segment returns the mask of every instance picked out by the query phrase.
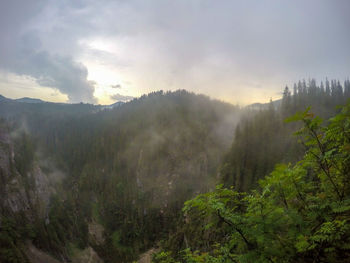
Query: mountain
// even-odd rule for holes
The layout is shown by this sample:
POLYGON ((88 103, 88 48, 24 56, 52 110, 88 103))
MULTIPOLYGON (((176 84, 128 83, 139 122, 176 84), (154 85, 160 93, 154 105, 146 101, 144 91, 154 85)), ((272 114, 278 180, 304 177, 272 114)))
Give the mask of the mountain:
MULTIPOLYGON (((13 101, 0 102, 0 113, 10 134, 17 138, 17 134, 23 134, 21 146, 13 156, 24 156, 11 165, 17 166, 24 178, 26 174, 36 174, 37 162, 53 188, 43 216, 35 216, 34 219, 23 217, 24 221, 31 226, 29 233, 25 232, 15 241, 18 247, 25 247, 25 240, 30 239, 35 247, 53 255, 59 260, 67 260, 74 257, 68 248, 72 244, 82 250, 90 246, 107 262, 136 260, 139 254, 153 245, 175 227, 184 201, 199 193, 213 188, 217 179, 217 170, 232 138, 235 125, 239 117, 239 109, 229 104, 184 91, 174 92, 155 92, 103 112, 98 106, 84 104, 24 103, 13 101), (62 175, 60 180, 54 181, 58 174, 62 175)), ((27 180, 33 189, 37 188, 35 176, 30 175, 27 180)), ((40 209, 34 206, 28 210, 33 214, 37 214, 40 209)), ((14 213, 19 216, 26 209, 22 208, 14 213)), ((15 229, 20 229, 18 221, 14 221, 15 229)), ((15 250, 18 257, 24 252, 15 250)), ((10 213, 7 218, 15 218, 10 213)), ((6 159, 13 154, 8 152, 6 159)), ((6 244, 6 248, 11 249, 10 245, 6 244)))
MULTIPOLYGON (((299 82, 292 95, 287 87, 283 93, 283 97, 277 106, 271 103, 246 108, 241 111, 240 119, 237 124, 231 145, 219 167, 218 185, 216 189, 197 196, 192 200, 185 202, 183 220, 179 220, 175 231, 170 233, 162 242, 162 249, 156 257, 155 262, 314 262, 316 257, 318 262, 347 262, 350 252, 347 247, 349 236, 346 230, 341 237, 336 237, 341 231, 335 227, 333 231, 327 232, 327 237, 319 237, 335 218, 349 218, 348 208, 333 209, 331 203, 348 204, 350 191, 344 189, 348 187, 349 167, 349 136, 348 138, 350 107, 350 82, 346 80, 343 86, 337 81, 318 86, 313 79, 309 84, 299 82), (304 242, 304 249, 295 249, 304 242), (333 190, 339 185, 343 190, 333 190), (330 181, 339 179, 335 185, 330 181), (323 193, 329 191, 330 195, 323 193)), ((347 221, 345 229, 350 227, 347 221)))
POLYGON ((256 103, 250 104, 246 106, 247 109, 256 110, 263 110, 268 108, 271 102, 274 107, 276 110, 279 106, 280 107, 282 100, 280 99, 276 100, 275 100, 268 103, 256 103))
MULTIPOLYGON (((350 96, 350 81, 341 88, 332 81, 331 89, 323 89, 313 84, 302 86, 292 95, 287 88, 278 106, 270 102, 261 108, 239 108, 235 106, 182 90, 171 92, 154 92, 107 110, 101 110, 101 106, 86 104, 26 103, 10 100, 0 100, 0 194, 3 198, 0 203, 0 261, 35 262, 28 250, 40 254, 50 255, 58 261, 84 262, 83 258, 94 258, 95 262, 133 262, 140 254, 147 255, 158 245, 179 256, 191 251, 179 252, 189 247, 210 253, 218 250, 210 250, 215 243, 225 241, 227 237, 223 224, 222 219, 237 220, 230 214, 221 214, 222 205, 216 202, 220 196, 233 192, 244 203, 234 208, 243 211, 245 207, 244 202, 257 192, 258 181, 263 180, 280 161, 293 164, 300 161, 305 151, 291 134, 301 126, 297 124, 285 124, 284 119, 297 112, 305 112, 305 108, 311 105, 312 110, 304 116, 312 117, 315 113, 327 119, 340 111, 335 106, 344 103, 350 96), (216 213, 211 218, 219 217, 217 232, 206 232, 210 218, 202 222, 203 212, 190 218, 182 214, 184 203, 193 204, 201 209, 208 205, 202 200, 208 198, 216 213), (214 190, 218 183, 233 190, 214 190), (198 196, 193 202, 185 202, 198 196)), ((225 197, 221 200, 231 205, 231 199, 225 197)), ((334 150, 326 155, 333 156, 334 150)), ((254 213, 260 211, 254 207, 254 213)), ((273 207, 272 203, 266 207, 273 207)))
POLYGON ((350 253, 349 218, 350 186, 349 182, 350 162, 349 154, 350 112, 350 101, 339 112, 325 123, 308 110, 297 114, 288 120, 302 123, 298 136, 305 147, 297 163, 284 163, 276 165, 272 172, 260 180, 258 185, 252 190, 245 192, 239 191, 234 187, 225 187, 218 185, 215 190, 199 195, 183 204, 184 220, 179 226, 176 233, 169 235, 170 243, 163 242, 162 249, 153 256, 153 262, 183 262, 187 263, 214 262, 303 262, 308 263, 314 262, 327 263, 349 262, 350 253))
MULTIPOLYGON (((1 182, 0 191, 1 195, 0 204, 1 217, 0 218, 0 262, 12 262, 11 260, 16 259, 16 262, 31 262, 35 263, 46 262, 59 263, 58 258, 64 262, 69 259, 64 249, 64 243, 61 247, 52 247, 53 241, 49 238, 45 238, 46 235, 60 235, 60 239, 64 233, 63 230, 58 228, 62 226, 54 221, 57 219, 50 216, 52 209, 58 209, 55 197, 61 193, 58 189, 65 175, 59 170, 55 166, 50 160, 36 154, 35 144, 32 140, 30 136, 23 131, 13 131, 8 124, 2 120, 0 124, 0 178, 1 182), (45 246, 52 246, 49 250, 37 245, 39 241, 48 243, 45 246)), ((100 262, 98 256, 90 246, 83 250, 78 250, 80 255, 71 255, 70 258, 77 262, 86 262, 84 261, 79 261, 79 257, 88 253, 88 257, 93 257, 96 262, 100 262)), ((70 226, 66 224, 65 229, 69 231, 70 226)), ((69 209, 63 214, 66 216, 69 209)))
POLYGON ((46 102, 40 99, 36 99, 27 97, 22 97, 24 98, 16 99, 15 100, 15 101, 25 103, 46 103, 46 102))
POLYGON ((109 109, 113 109, 114 107, 118 107, 124 104, 126 102, 118 101, 114 103, 109 105, 102 105, 100 106, 102 110, 109 109))
MULTIPOLYGON (((17 99, 11 99, 7 98, 2 95, 0 95, 0 101, 11 101, 25 103, 33 103, 31 104, 43 103, 62 104, 69 104, 67 103, 56 103, 44 101, 40 99, 34 98, 25 97, 17 99)), ((102 109, 111 109, 115 107, 117 107, 125 103, 126 102, 118 101, 109 105, 96 105, 96 107, 98 107, 102 109)))
POLYGON ((0 101, 4 101, 9 100, 7 98, 1 95, 0 96, 0 101))
POLYGON ((25 97, 17 99, 11 99, 4 97, 6 96, 0 95, 0 101, 13 101, 27 103, 47 103, 47 102, 40 99, 25 97))

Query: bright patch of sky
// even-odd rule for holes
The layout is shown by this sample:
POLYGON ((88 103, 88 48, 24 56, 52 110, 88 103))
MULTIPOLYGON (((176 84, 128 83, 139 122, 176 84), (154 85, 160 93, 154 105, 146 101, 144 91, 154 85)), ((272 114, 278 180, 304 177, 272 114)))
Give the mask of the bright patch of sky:
POLYGON ((350 1, 344 0, 299 0, 265 1, 225 0, 221 1, 207 0, 141 0, 119 1, 103 0, 99 1, 87 0, 14 0, 0 2, 0 94, 13 98, 28 96, 50 101, 110 104, 117 100, 127 100, 152 91, 184 89, 233 103, 246 104, 279 98, 285 85, 291 85, 301 79, 316 78, 319 82, 327 77, 343 80, 349 77, 350 61, 350 15, 350 1))

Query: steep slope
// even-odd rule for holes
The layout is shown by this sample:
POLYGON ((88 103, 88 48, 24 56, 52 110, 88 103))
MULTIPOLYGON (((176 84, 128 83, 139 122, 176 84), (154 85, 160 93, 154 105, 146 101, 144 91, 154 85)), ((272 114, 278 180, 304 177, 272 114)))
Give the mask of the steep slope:
POLYGON ((215 184, 217 177, 217 170, 232 138, 235 125, 238 119, 239 109, 227 104, 183 91, 165 93, 155 92, 110 110, 101 110, 93 105, 31 104, 17 103, 12 101, 0 103, 0 114, 16 129, 25 130, 35 142, 37 154, 50 159, 59 170, 63 171, 66 175, 61 185, 56 187, 59 194, 54 195, 50 200, 48 216, 50 222, 47 226, 42 221, 33 242, 37 247, 49 252, 61 260, 71 257, 70 249, 72 245, 82 249, 91 245, 106 262, 131 261, 161 238, 166 236, 175 225, 184 201, 201 192, 211 189, 215 184))
POLYGON ((26 248, 25 240, 34 236, 36 230, 36 224, 40 221, 49 223, 49 209, 50 197, 55 194, 55 190, 53 186, 54 182, 49 175, 44 172, 35 156, 35 147, 29 136, 22 132, 13 131, 3 120, 0 124, 0 178, 1 182, 0 189, 0 241, 1 245, 0 252, 0 256, 1 262, 18 262, 24 262, 28 259, 25 254, 26 248))
POLYGON ((295 162, 299 160, 304 149, 302 145, 297 143, 297 139, 292 134, 300 127, 296 124, 284 123, 285 119, 299 111, 305 111, 306 107, 311 107, 311 113, 326 119, 338 112, 340 105, 344 105, 350 97, 350 82, 347 80, 342 86, 338 81, 332 80, 330 84, 327 80, 325 87, 322 82, 318 87, 315 80, 310 80, 307 85, 305 81, 297 83, 294 87, 293 95, 287 87, 283 93, 283 97, 279 104, 271 102, 269 105, 265 105, 257 111, 250 112, 243 117, 237 126, 233 143, 229 152, 226 156, 221 171, 222 182, 227 186, 234 186, 237 190, 247 191, 257 186, 258 181, 271 172, 276 164, 280 162, 295 162))
MULTIPOLYGON (((208 190, 215 184, 217 168, 227 147, 227 141, 231 140, 234 126, 238 112, 234 107, 182 91, 174 93, 154 93, 121 106, 115 110, 96 114, 96 119, 100 120, 99 129, 90 132, 91 136, 79 142, 85 147, 78 146, 68 153, 70 160, 74 160, 68 170, 73 171, 71 184, 76 184, 79 195, 79 202, 87 214, 91 213, 91 219, 99 222, 105 226, 106 243, 97 250, 108 260, 131 260, 168 233, 175 224, 183 202, 197 193, 208 190), (89 152, 86 156, 86 144, 89 152)), ((85 128, 92 125, 80 123, 85 128)), ((70 138, 73 146, 76 138, 70 138)), ((75 126, 74 131, 81 134, 75 126)))
MULTIPOLYGON (((301 123, 287 123, 283 120, 299 111, 304 112, 307 107, 312 106, 308 116, 320 115, 327 119, 336 114, 340 110, 337 106, 345 103, 350 97, 350 82, 346 80, 343 87, 336 81, 326 84, 326 89, 316 85, 313 79, 308 85, 304 82, 296 85, 293 95, 287 87, 279 104, 272 103, 265 105, 252 105, 241 111, 241 117, 237 125, 231 147, 225 156, 219 170, 218 183, 240 192, 254 193, 258 186, 259 181, 264 179, 271 172, 278 163, 297 163, 304 155, 306 145, 301 144, 293 133, 301 127, 301 123)), ((173 256, 179 257, 181 251, 189 247, 195 250, 214 246, 217 241, 227 237, 220 227, 215 231, 207 231, 203 226, 210 227, 209 221, 200 221, 198 214, 189 219, 186 215, 180 220, 175 231, 165 238, 162 246, 171 251, 173 256)), ((227 198, 225 202, 232 199, 227 198)), ((210 204, 214 206, 215 202, 210 204)))
POLYGON ((226 188, 219 186, 213 191, 199 195, 192 200, 185 202, 184 210, 185 223, 182 232, 186 237, 186 247, 173 251, 162 251, 155 255, 155 263, 175 262, 188 263, 217 262, 259 262, 263 263, 274 262, 294 263, 299 262, 342 263, 349 262, 350 254, 349 244, 350 240, 350 185, 349 181, 350 169, 349 151, 350 147, 350 102, 324 126, 320 119, 307 111, 295 115, 290 121, 299 121, 304 124, 298 132, 299 140, 305 142, 306 148, 300 161, 294 165, 288 164, 279 164, 272 172, 259 182, 259 187, 249 193, 237 191, 233 188, 226 188))

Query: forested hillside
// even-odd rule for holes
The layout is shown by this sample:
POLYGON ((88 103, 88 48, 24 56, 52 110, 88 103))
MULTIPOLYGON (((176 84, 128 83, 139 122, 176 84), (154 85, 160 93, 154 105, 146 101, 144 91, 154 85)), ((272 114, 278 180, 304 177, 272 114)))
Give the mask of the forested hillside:
POLYGON ((349 244, 350 240, 350 161, 349 157, 350 141, 350 101, 338 115, 330 119, 326 126, 322 126, 322 121, 307 110, 292 117, 288 121, 300 121, 303 125, 297 134, 306 147, 305 155, 295 164, 281 164, 275 167, 272 173, 259 182, 259 186, 256 190, 249 192, 239 192, 232 188, 225 188, 218 186, 215 191, 199 195, 192 200, 186 202, 183 210, 185 219, 184 233, 187 237, 185 250, 169 252, 163 251, 154 256, 154 262, 168 263, 183 262, 324 262, 349 262, 350 254, 349 244))
MULTIPOLYGON (((154 92, 113 108, 83 104, 30 103, 5 99, 0 100, 0 159, 1 185, 0 256, 1 262, 31 262, 32 253, 38 249, 54 260, 84 262, 84 258, 95 258, 97 262, 131 262, 148 249, 159 245, 174 254, 173 260, 166 251, 158 255, 157 261, 176 260, 186 261, 181 255, 209 261, 209 257, 233 257, 238 262, 252 262, 243 260, 247 253, 255 260, 260 260, 264 252, 274 263, 281 255, 270 255, 268 251, 261 252, 258 238, 266 239, 262 232, 256 237, 245 228, 253 227, 260 228, 255 209, 260 201, 272 214, 269 223, 284 213, 275 195, 281 196, 274 190, 265 195, 260 191, 258 181, 266 177, 278 163, 285 162, 287 166, 276 171, 262 182, 262 187, 269 188, 284 187, 284 173, 299 174, 295 181, 310 188, 306 195, 328 197, 329 191, 323 188, 326 181, 319 173, 320 164, 310 165, 308 157, 302 162, 302 172, 287 163, 295 164, 304 157, 305 147, 313 149, 313 143, 304 140, 304 146, 291 134, 303 126, 299 123, 285 123, 284 119, 311 106, 311 110, 298 118, 308 125, 304 131, 327 130, 328 120, 323 125, 311 120, 315 113, 327 119, 341 110, 335 106, 343 104, 350 95, 350 82, 346 81, 343 86, 334 80, 317 86, 314 79, 307 84, 303 81, 295 85, 293 93, 286 87, 281 101, 242 109, 235 106, 181 90, 173 92, 154 92), (250 236, 242 243, 229 243, 237 210, 239 225, 244 223, 237 233, 242 236, 248 231, 250 236), (197 195, 195 199, 186 203, 184 218, 181 211, 185 202, 197 195), (307 180, 316 181, 318 176, 322 177, 320 182, 309 185, 307 180), (229 189, 220 187, 214 190, 217 184, 222 184, 229 189), (196 253, 196 249, 210 254, 196 253), (212 213, 219 211, 217 219, 212 213), (229 256, 223 249, 230 249, 229 256), (221 245, 214 249, 216 241, 221 245), (187 248, 193 249, 180 252, 187 248)), ((295 195, 288 196, 286 191, 284 205, 296 209, 291 211, 302 227, 302 220, 310 220, 309 210, 300 216, 296 211, 300 204, 293 204, 295 195)), ((332 138, 330 130, 324 140, 326 145, 330 144, 331 156, 347 137, 347 130, 340 139, 332 138)), ((339 181, 335 182, 343 187, 344 199, 347 192, 344 178, 337 174, 339 181)), ((323 209, 326 219, 316 219, 320 225, 334 215, 323 209)), ((340 165, 346 160, 346 146, 341 160, 333 160, 340 165)), ((337 124, 345 122, 347 114, 345 109, 337 124)), ((309 202, 301 191, 298 202, 309 202)), ((309 259, 309 248, 304 248, 305 256, 309 259)), ((296 192, 299 188, 282 190, 296 192)), ((286 217, 283 225, 293 219, 286 217)), ((347 211, 341 202, 341 210, 347 211)), ((321 259, 329 257, 320 254, 321 259)), ((315 203, 307 203, 311 208, 315 203)), ((280 250, 277 245, 273 249, 280 250)))
POLYGON ((285 162, 294 162, 301 159, 303 153, 304 147, 297 143, 297 139, 291 135, 301 126, 299 124, 293 123, 285 123, 284 119, 294 114, 299 111, 304 111, 307 107, 311 107, 311 112, 322 118, 327 119, 339 111, 336 106, 343 105, 350 97, 350 83, 348 79, 342 86, 339 81, 332 80, 330 83, 327 79, 324 85, 322 81, 318 87, 314 78, 307 83, 304 81, 295 84, 292 92, 287 86, 284 90, 282 99, 279 104, 273 103, 261 106, 259 109, 247 113, 242 119, 238 125, 235 132, 235 137, 230 151, 227 155, 221 170, 222 182, 227 186, 233 186, 238 190, 248 190, 257 186, 257 182, 267 174, 272 171, 276 163, 285 162))
MULTIPOLYGON (((28 142, 34 149, 24 161, 29 170, 34 159, 42 160, 46 165, 42 166, 49 176, 59 173, 64 174, 64 179, 54 187, 58 190, 52 194, 50 205, 46 208, 46 215, 30 223, 35 233, 34 238, 22 233, 21 239, 31 238, 37 247, 49 252, 59 259, 69 258, 71 247, 84 248, 90 244, 106 262, 137 260, 138 255, 168 233, 174 227, 184 202, 198 193, 207 191, 215 186, 217 169, 233 135, 235 125, 238 119, 239 109, 228 104, 183 91, 170 93, 156 92, 110 110, 105 110, 87 105, 17 104, 11 101, 1 105, 3 115, 12 134, 20 131, 28 137, 28 142)), ((21 172, 25 177, 26 171, 21 172)))
MULTIPOLYGON (((315 80, 311 80, 308 84, 304 81, 295 85, 292 93, 287 86, 283 92, 281 101, 258 105, 250 106, 242 112, 241 118, 237 125, 233 142, 231 147, 219 169, 219 183, 230 189, 240 192, 244 195, 259 188, 259 180, 263 179, 272 172, 278 163, 294 164, 302 159, 308 145, 293 134, 303 126, 301 122, 285 122, 285 119, 310 107, 309 116, 321 116, 325 119, 324 126, 329 118, 340 112, 339 106, 344 104, 350 97, 350 82, 346 80, 343 86, 336 81, 326 82, 324 86, 322 82, 318 87, 315 80)), ((178 256, 182 255, 180 251, 189 248, 208 251, 209 247, 213 251, 215 243, 222 240, 227 234, 220 227, 214 231, 206 231, 203 225, 211 226, 210 218, 201 219, 200 213, 190 219, 186 216, 179 223, 176 231, 172 233, 162 246, 178 256)), ((227 202, 231 199, 227 197, 227 202)))

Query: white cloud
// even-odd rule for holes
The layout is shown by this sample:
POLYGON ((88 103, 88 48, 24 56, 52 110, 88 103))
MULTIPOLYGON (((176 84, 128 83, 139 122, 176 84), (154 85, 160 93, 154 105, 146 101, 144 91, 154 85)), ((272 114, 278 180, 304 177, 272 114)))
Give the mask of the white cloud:
POLYGON ((36 6, 35 1, 23 1, 23 8, 17 9, 21 1, 15 0, 15 5, 10 1, 0 3, 0 54, 2 58, 0 66, 4 69, 34 77, 39 84, 53 87, 68 95, 71 101, 94 101, 93 94, 95 87, 88 79, 96 81, 100 86, 110 86, 120 82, 127 93, 136 96, 153 90, 185 88, 189 90, 206 94, 233 102, 242 101, 246 103, 256 100, 267 100, 285 85, 302 78, 314 77, 319 78, 327 77, 344 79, 349 76, 350 54, 349 16, 343 11, 349 8, 349 1, 321 1, 317 0, 305 1, 257 1, 169 0, 91 1, 54 1, 47 5, 45 1, 36 6), (23 42, 23 35, 32 35, 32 40, 23 42), (17 44, 22 41, 25 45, 19 48, 17 44), (133 85, 123 85, 130 81, 133 85))

